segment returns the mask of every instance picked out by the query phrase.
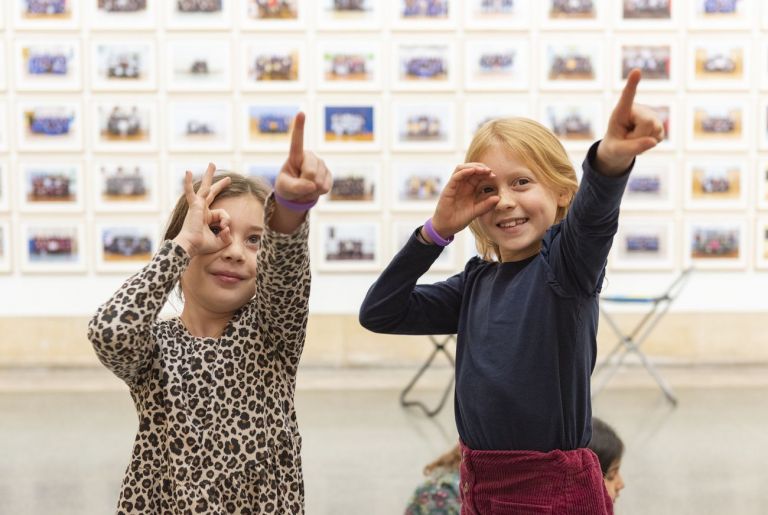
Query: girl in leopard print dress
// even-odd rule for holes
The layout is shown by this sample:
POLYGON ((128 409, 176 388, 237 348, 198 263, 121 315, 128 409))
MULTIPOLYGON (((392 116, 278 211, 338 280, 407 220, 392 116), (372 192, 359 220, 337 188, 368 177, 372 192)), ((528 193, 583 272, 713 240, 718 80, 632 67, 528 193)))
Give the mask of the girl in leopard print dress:
POLYGON ((295 377, 305 337, 310 279, 307 244, 308 226, 306 211, 330 188, 331 176, 322 160, 303 150, 304 115, 300 113, 295 120, 289 157, 278 176, 273 194, 257 181, 237 174, 215 174, 211 163, 200 182, 193 185, 190 171, 185 176, 185 192, 173 212, 162 246, 145 268, 133 276, 100 308, 90 323, 88 334, 100 360, 128 385, 138 413, 139 427, 121 490, 117 511, 121 514, 185 514, 190 513, 301 514, 305 507, 300 455, 301 445, 294 405, 295 377), (157 315, 178 283, 186 300, 180 317, 160 321, 157 315))

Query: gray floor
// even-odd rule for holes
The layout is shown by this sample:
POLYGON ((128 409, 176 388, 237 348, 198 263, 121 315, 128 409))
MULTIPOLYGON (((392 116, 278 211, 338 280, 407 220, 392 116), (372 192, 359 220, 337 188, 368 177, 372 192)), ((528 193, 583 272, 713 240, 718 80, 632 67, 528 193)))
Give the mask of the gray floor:
MULTIPOLYGON (((625 441, 627 449, 622 470, 627 486, 616 506, 618 514, 768 514, 768 396, 764 388, 680 389, 680 406, 671 410, 657 391, 649 389, 607 390, 595 401, 595 413, 614 425, 625 441)), ((69 393, 16 393, 0 393, 0 514, 79 514, 113 514, 119 482, 128 457, 136 423, 131 401, 125 392, 69 393)), ((297 402, 304 442, 304 456, 308 514, 345 514, 386 515, 402 513, 404 503, 419 478, 423 464, 449 447, 456 437, 450 406, 433 421, 398 407, 397 391, 299 391, 297 402)))

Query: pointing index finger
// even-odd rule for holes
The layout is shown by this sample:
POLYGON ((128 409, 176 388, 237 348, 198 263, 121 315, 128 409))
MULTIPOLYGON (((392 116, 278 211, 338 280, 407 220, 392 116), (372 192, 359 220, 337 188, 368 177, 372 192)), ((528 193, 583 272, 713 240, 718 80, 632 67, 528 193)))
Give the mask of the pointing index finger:
POLYGON ((304 149, 303 145, 304 141, 304 136, 305 114, 302 112, 298 112, 294 120, 294 124, 291 139, 289 155, 289 161, 295 165, 300 167, 303 160, 304 153, 304 149))
POLYGON ((632 69, 627 77, 627 81, 615 109, 615 114, 620 116, 623 118, 629 117, 637 90, 638 85, 641 77, 641 73, 639 69, 632 69))

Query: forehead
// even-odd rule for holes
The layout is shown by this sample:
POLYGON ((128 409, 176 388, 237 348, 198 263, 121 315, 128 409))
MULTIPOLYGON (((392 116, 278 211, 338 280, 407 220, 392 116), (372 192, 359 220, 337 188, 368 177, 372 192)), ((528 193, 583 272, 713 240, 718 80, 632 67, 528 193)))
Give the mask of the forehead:
POLYGON ((251 194, 245 194, 236 196, 221 198, 217 198, 211 205, 211 209, 222 209, 230 215, 232 225, 237 224, 263 225, 264 219, 264 206, 261 201, 251 194))

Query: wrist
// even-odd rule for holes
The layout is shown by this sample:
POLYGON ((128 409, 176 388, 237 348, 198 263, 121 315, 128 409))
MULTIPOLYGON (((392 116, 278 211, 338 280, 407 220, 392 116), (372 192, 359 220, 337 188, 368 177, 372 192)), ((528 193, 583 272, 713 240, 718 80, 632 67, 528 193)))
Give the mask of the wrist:
POLYGON ((422 228, 422 234, 425 234, 428 238, 428 240, 437 245, 442 247, 446 246, 452 242, 455 236, 446 232, 442 233, 434 227, 432 218, 429 218, 422 228))
POLYGON ((307 211, 313 207, 317 202, 319 197, 309 202, 298 202, 294 200, 290 200, 282 196, 275 191, 274 196, 276 203, 292 211, 297 212, 303 212, 307 211))
POLYGON ((636 156, 632 156, 628 158, 612 156, 605 150, 603 141, 601 141, 594 156, 593 168, 598 172, 603 175, 613 176, 620 175, 627 171, 631 166, 636 156))
POLYGON ((178 235, 172 241, 183 248, 190 258, 194 257, 197 254, 194 250, 194 246, 190 243, 188 239, 187 239, 182 236, 178 235))

